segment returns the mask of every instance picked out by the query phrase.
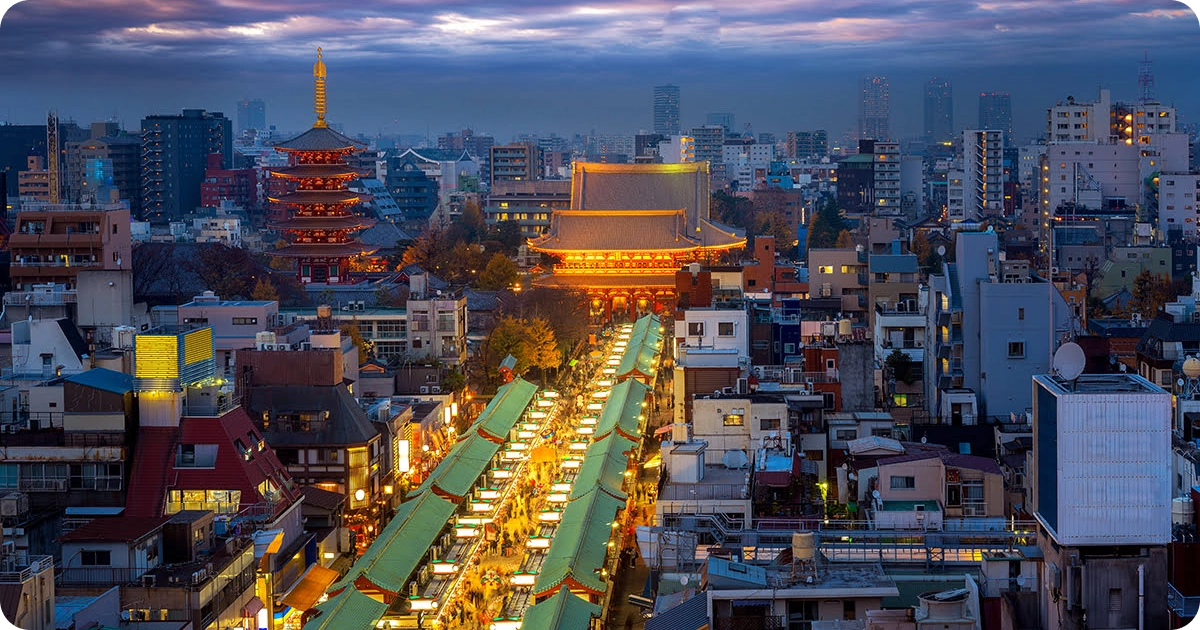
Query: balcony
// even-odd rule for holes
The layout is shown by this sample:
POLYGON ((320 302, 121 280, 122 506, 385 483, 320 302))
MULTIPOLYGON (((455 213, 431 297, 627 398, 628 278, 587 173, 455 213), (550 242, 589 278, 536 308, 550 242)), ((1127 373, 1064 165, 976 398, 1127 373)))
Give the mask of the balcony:
POLYGON ((1189 618, 1197 616, 1200 612, 1200 596, 1185 596, 1180 593, 1173 584, 1168 583, 1167 603, 1170 610, 1174 612, 1177 616, 1184 618, 1189 618))
POLYGON ((19 584, 27 582, 43 571, 48 570, 53 570, 54 560, 53 556, 29 555, 25 553, 18 554, 8 554, 0 558, 0 583, 9 584, 19 584))

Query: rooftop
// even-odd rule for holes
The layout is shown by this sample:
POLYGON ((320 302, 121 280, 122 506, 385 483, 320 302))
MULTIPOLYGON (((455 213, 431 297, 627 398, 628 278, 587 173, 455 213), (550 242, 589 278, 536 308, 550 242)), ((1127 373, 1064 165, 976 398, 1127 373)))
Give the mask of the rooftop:
POLYGON ((1136 374, 1082 374, 1073 382, 1067 381, 1051 375, 1035 375, 1034 379, 1045 386, 1056 395, 1113 394, 1123 393, 1168 394, 1165 390, 1136 374))
POLYGON ((162 517, 139 517, 121 516, 110 518, 98 518, 87 523, 60 537, 60 542, 132 542, 140 539, 155 531, 169 519, 162 517))

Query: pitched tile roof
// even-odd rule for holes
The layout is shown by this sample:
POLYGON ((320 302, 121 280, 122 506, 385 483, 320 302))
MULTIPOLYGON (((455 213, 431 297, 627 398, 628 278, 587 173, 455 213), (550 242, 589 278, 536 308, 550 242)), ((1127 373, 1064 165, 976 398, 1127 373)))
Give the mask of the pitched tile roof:
POLYGON ((322 489, 314 486, 304 486, 299 489, 304 498, 304 504, 312 506, 317 508, 329 510, 335 510, 345 502, 347 495, 322 489))
POLYGON ((530 245, 537 249, 548 251, 687 251, 700 247, 700 242, 686 234, 685 216, 682 209, 672 210, 570 211, 562 210, 553 213, 551 230, 542 237, 530 240, 530 245))
POLYGON ((328 127, 313 127, 307 131, 289 140, 274 145, 274 149, 288 151, 341 151, 362 150, 366 148, 365 144, 350 138, 328 127))
POLYGON ((597 594, 607 592, 607 581, 599 574, 608 552, 607 546, 613 531, 611 525, 618 511, 624 508, 625 502, 602 492, 593 492, 584 498, 567 504, 534 586, 533 593, 537 596, 544 596, 554 592, 566 582, 570 581, 573 588, 582 588, 597 594))
POLYGON ((256 386, 251 389, 247 405, 257 418, 264 412, 283 413, 306 413, 327 412, 331 415, 320 430, 305 431, 283 429, 279 423, 271 423, 263 434, 269 443, 277 447, 301 445, 364 445, 379 434, 345 385, 325 386, 256 386))

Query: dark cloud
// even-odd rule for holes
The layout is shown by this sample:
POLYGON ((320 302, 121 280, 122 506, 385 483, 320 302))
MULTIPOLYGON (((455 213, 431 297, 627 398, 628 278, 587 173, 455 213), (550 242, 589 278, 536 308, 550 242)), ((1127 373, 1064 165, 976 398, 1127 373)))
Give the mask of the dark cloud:
POLYGON ((915 132, 920 81, 930 74, 948 75, 955 82, 960 122, 972 121, 975 91, 1010 90, 1029 134, 1036 128, 1038 112, 1067 89, 1081 95, 1104 83, 1119 97, 1133 97, 1137 59, 1145 48, 1158 61, 1160 93, 1175 99, 1184 111, 1200 97, 1188 69, 1200 55, 1197 19, 1184 5, 1166 0, 983 1, 939 0, 744 0, 740 2, 628 0, 569 3, 546 0, 359 0, 351 4, 298 0, 26 0, 9 11, 0 25, 1 116, 18 122, 36 120, 52 105, 83 120, 119 113, 132 126, 142 114, 194 106, 229 110, 243 94, 267 99, 270 119, 287 129, 307 124, 309 72, 314 47, 324 46, 335 92, 331 104, 353 132, 442 130, 469 123, 505 136, 515 131, 636 130, 649 124, 648 89, 655 83, 672 80, 684 86, 684 123, 701 122, 704 111, 729 110, 765 131, 821 125, 837 131, 853 123, 856 77, 866 72, 891 76, 895 129, 915 132))

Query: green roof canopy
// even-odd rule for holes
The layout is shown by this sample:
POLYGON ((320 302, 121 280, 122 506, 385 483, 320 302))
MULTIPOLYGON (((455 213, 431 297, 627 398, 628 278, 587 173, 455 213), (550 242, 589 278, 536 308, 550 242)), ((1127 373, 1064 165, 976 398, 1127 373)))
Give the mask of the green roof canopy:
POLYGON ((590 630, 592 617, 600 617, 601 608, 571 593, 567 588, 563 587, 552 597, 542 602, 529 607, 522 616, 521 630, 539 630, 552 628, 558 630, 590 630))
POLYGON ((631 378, 619 383, 611 389, 596 424, 595 433, 596 437, 604 437, 616 429, 625 435, 635 439, 642 435, 640 417, 645 411, 642 405, 650 391, 650 386, 631 378))
POLYGON ((520 378, 516 379, 500 387, 496 395, 483 411, 468 432, 481 431, 505 441, 536 393, 537 386, 520 378))
POLYGON ((491 441, 477 434, 472 434, 455 444, 450 451, 418 489, 418 493, 427 491, 435 486, 443 492, 458 497, 464 497, 482 474, 486 473, 489 465, 501 445, 491 441))
POLYGON ((340 593, 315 607, 321 614, 304 625, 304 630, 373 630, 386 611, 388 606, 380 601, 363 594, 351 586, 340 593))
POLYGON ((613 530, 611 525, 618 511, 624 507, 624 501, 602 492, 593 492, 581 499, 567 504, 534 586, 533 593, 539 595, 551 592, 568 580, 596 593, 604 593, 607 589, 607 583, 598 571, 603 567, 608 550, 607 544, 612 536, 613 530))
POLYGON ((572 487, 570 499, 574 501, 595 490, 599 489, 616 498, 623 500, 628 496, 622 490, 628 459, 625 450, 631 447, 629 442, 611 434, 591 444, 587 450, 582 464, 572 487))

